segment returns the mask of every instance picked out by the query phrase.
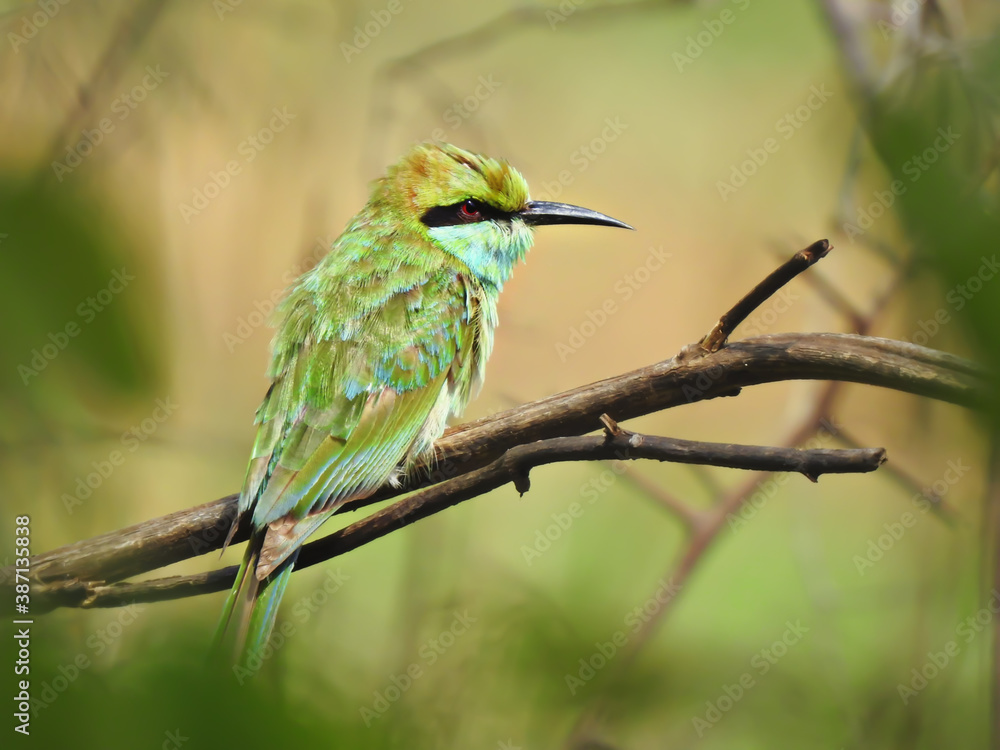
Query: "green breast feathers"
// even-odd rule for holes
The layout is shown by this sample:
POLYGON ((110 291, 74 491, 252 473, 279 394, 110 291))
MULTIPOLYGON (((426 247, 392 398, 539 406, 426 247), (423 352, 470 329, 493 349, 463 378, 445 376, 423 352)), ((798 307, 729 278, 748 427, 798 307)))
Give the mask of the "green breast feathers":
POLYGON ((261 558, 266 570, 279 564, 312 529, 311 517, 321 520, 323 510, 368 494, 427 456, 449 417, 462 411, 481 383, 496 321, 496 301, 470 277, 442 267, 429 275, 426 268, 396 268, 390 281, 379 274, 356 273, 330 284, 327 274, 307 276, 294 288, 281 308, 285 316, 275 339, 271 386, 257 414, 258 432, 240 501, 241 512, 253 508, 253 524, 257 528, 274 523, 274 533, 261 558))

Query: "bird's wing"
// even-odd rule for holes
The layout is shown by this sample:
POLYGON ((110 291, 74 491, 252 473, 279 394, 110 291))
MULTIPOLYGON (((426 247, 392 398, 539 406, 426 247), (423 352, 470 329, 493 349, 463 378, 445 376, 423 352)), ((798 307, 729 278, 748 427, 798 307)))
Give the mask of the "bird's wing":
POLYGON ((259 578, 271 571, 341 503, 366 496, 385 483, 414 447, 425 447, 427 429, 440 432, 450 409, 452 386, 468 377, 469 350, 473 347, 474 325, 469 313, 463 279, 444 276, 425 280, 334 320, 322 314, 317 297, 306 295, 294 301, 276 341, 274 380, 257 414, 258 432, 241 499, 241 510, 253 510, 253 528, 270 527, 257 570, 259 578))

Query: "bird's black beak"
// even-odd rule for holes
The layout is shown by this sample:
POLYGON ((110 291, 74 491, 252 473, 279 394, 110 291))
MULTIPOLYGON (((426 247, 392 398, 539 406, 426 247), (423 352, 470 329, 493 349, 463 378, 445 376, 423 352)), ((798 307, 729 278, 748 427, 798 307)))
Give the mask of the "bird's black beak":
POLYGON ((600 225, 630 229, 634 229, 630 225, 601 213, 577 206, 562 203, 541 201, 531 201, 518 214, 527 225, 575 224, 584 225, 600 225))

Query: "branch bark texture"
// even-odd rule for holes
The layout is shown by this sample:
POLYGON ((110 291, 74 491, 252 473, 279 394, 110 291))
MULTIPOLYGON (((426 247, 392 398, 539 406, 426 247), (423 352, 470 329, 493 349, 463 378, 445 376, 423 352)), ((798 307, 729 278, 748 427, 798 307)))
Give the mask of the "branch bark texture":
MULTIPOLYGON (((528 404, 450 430, 437 443, 437 463, 424 486, 461 478, 448 489, 449 506, 464 499, 462 486, 474 487, 476 495, 491 489, 482 477, 468 477, 513 449, 540 440, 578 436, 596 429, 604 412, 620 421, 718 396, 736 395, 742 387, 786 380, 839 380, 889 388, 970 407, 982 407, 987 402, 987 375, 980 367, 960 358, 903 342, 844 334, 781 334, 735 342, 709 354, 698 344, 687 347, 678 357, 528 404)), ((33 611, 49 606, 107 606, 136 600, 123 598, 131 585, 114 583, 220 548, 236 508, 236 494, 33 557, 31 577, 39 590, 33 596, 33 611)), ((374 538, 436 511, 432 502, 424 496, 419 507, 397 503, 360 522, 374 538)), ((155 581, 153 588, 178 596, 225 588, 232 575, 226 569, 191 578, 155 581)), ((306 547, 300 560, 304 568, 317 553, 324 558, 347 551, 336 546, 363 542, 359 536, 348 542, 353 525, 306 547), (320 544, 334 545, 329 549, 313 550, 320 544)), ((387 487, 363 501, 344 506, 343 513, 419 488, 412 484, 399 489, 387 487)), ((235 541, 246 539, 247 529, 239 529, 235 541)), ((555 444, 548 447, 555 452, 566 447, 555 444)), ((607 447, 615 442, 597 437, 607 447)))

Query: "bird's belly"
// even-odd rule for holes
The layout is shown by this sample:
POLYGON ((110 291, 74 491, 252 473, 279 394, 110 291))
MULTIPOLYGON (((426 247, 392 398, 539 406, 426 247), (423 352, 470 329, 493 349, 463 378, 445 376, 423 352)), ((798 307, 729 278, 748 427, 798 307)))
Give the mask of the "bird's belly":
POLYGON ((446 381, 432 409, 410 447, 403 462, 401 475, 393 478, 397 481, 401 480, 403 474, 407 475, 419 465, 433 466, 433 444, 443 433, 446 428, 448 417, 452 410, 455 393, 450 383, 446 381))

